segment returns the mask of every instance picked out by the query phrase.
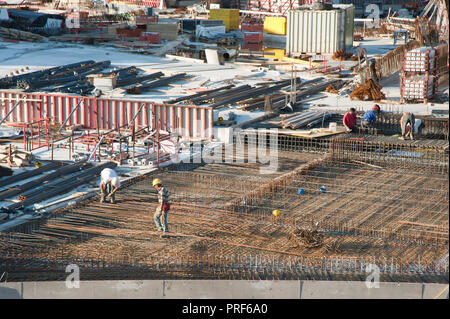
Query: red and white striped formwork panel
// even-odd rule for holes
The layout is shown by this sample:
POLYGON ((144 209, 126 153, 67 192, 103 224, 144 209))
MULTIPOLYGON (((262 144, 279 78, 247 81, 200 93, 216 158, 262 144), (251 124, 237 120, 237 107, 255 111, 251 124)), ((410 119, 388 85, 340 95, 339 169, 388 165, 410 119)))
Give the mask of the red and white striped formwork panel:
POLYGON ((137 129, 148 126, 156 128, 159 123, 161 129, 166 131, 175 132, 184 137, 199 139, 213 139, 213 108, 205 106, 177 105, 161 104, 138 100, 105 99, 99 98, 56 94, 16 92, 15 91, 0 91, 0 119, 4 118, 17 102, 21 101, 15 110, 7 117, 6 123, 24 123, 40 118, 48 118, 52 124, 62 124, 75 107, 79 106, 69 119, 66 125, 81 124, 88 129, 112 129, 120 127, 125 127, 132 121, 136 114, 135 125, 137 129), (138 113, 142 105, 142 110, 138 113))

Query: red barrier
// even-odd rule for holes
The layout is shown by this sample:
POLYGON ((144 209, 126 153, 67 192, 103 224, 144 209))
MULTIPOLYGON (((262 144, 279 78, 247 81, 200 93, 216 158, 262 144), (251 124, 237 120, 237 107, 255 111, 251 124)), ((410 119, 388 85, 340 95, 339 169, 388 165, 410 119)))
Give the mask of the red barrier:
POLYGON ((153 120, 156 123, 161 122, 161 129, 172 132, 176 131, 179 135, 192 138, 211 139, 213 135, 213 108, 204 106, 158 104, 143 100, 99 99, 91 97, 71 95, 38 93, 28 93, 9 91, 0 91, 0 117, 4 118, 19 100, 19 105, 9 116, 6 120, 7 123, 20 123, 29 122, 36 117, 48 120, 50 124, 62 124, 72 111, 77 108, 68 120, 67 125, 80 124, 89 129, 112 129, 120 127, 126 127, 140 109, 143 103, 145 105, 134 121, 137 129, 152 125, 153 120))

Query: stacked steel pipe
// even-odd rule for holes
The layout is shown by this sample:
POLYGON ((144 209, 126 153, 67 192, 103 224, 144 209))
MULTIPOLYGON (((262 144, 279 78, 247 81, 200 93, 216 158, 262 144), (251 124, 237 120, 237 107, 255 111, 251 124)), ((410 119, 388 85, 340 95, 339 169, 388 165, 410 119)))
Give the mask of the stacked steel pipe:
POLYGON ((137 94, 159 87, 165 86, 173 82, 176 82, 184 79, 188 77, 186 73, 180 73, 174 75, 165 77, 163 78, 148 82, 145 82, 135 86, 126 89, 127 93, 132 93, 137 94))
POLYGON ((99 175, 104 168, 113 168, 118 165, 112 162, 108 162, 92 167, 88 162, 81 162, 58 169, 52 177, 57 180, 51 180, 46 184, 40 188, 34 189, 24 193, 24 200, 10 205, 2 209, 3 212, 13 212, 19 209, 23 209, 40 202, 45 201, 53 197, 67 192, 73 189, 89 182, 94 178, 99 175), (56 179, 61 176, 60 171, 66 172, 64 174, 76 172, 71 176, 70 180, 64 179, 56 179))
POLYGON ((282 128, 290 128, 295 129, 306 126, 311 127, 317 124, 326 120, 331 117, 330 113, 322 111, 309 111, 311 112, 302 113, 298 115, 291 117, 282 120, 282 128))

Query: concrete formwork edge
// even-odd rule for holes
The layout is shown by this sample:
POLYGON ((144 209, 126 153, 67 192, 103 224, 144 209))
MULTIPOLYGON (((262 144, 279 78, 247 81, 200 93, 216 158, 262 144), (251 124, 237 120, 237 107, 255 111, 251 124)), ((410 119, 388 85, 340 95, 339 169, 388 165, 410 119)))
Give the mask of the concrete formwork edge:
POLYGON ((264 281, 212 280, 110 280, 106 281, 80 281, 78 288, 68 288, 65 281, 31 282, 18 282, 0 283, 0 299, 31 299, 82 298, 95 299, 99 298, 108 299, 130 298, 159 299, 204 299, 208 298, 225 299, 358 299, 416 299, 449 298, 448 285, 444 284, 412 283, 380 283, 378 288, 368 288, 365 282, 321 281, 300 281, 296 280, 264 281))

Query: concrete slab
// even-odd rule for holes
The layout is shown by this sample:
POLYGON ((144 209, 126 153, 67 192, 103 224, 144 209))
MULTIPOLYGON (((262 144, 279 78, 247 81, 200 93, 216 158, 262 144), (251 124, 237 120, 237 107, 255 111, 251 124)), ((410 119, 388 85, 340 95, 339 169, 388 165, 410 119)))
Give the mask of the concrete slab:
POLYGON ((0 284, 0 299, 22 299, 23 297, 23 283, 17 282, 13 282, 15 283, 4 283, 0 284))
POLYGON ((423 299, 449 299, 449 285, 447 284, 438 284, 430 283, 428 284, 423 284, 423 299))
POLYGON ((380 288, 367 288, 364 282, 300 281, 253 281, 231 280, 134 280, 112 281, 80 281, 80 288, 67 288, 64 281, 38 282, 10 282, 0 284, 0 299, 59 299, 63 298, 70 299, 124 299, 128 298, 155 299, 165 298, 170 299, 206 299, 210 298, 227 299, 362 299, 419 299, 423 298, 430 299, 437 297, 441 299, 449 299, 448 284, 394 283, 380 283, 380 288))
POLYGON ((174 280, 165 281, 163 298, 174 299, 182 299, 186 298, 197 299, 215 298, 230 299, 270 299, 274 298, 283 299, 297 299, 300 297, 299 290, 299 281, 247 281, 219 280, 215 281, 203 280, 180 281, 174 280))
POLYGON ((105 298, 110 299, 114 298, 125 299, 157 299, 162 298, 163 292, 163 288, 162 281, 158 280, 147 280, 143 281, 111 281, 105 282, 99 281, 95 282, 94 288, 94 294, 95 298, 105 298))
POLYGON ((153 299, 162 297, 163 291, 162 281, 158 280, 154 281, 149 280, 145 281, 81 281, 79 288, 67 288, 65 281, 39 282, 24 282, 24 298, 29 299, 79 299, 83 298, 92 299, 119 299, 136 298, 153 299))
POLYGON ((379 288, 368 288, 365 282, 348 282, 326 281, 303 281, 302 284, 301 299, 356 299, 422 299, 422 285, 414 283, 379 283, 379 288))

